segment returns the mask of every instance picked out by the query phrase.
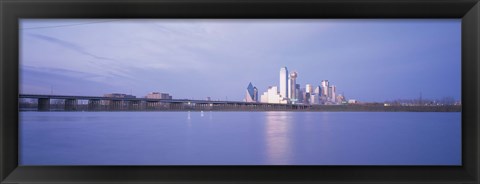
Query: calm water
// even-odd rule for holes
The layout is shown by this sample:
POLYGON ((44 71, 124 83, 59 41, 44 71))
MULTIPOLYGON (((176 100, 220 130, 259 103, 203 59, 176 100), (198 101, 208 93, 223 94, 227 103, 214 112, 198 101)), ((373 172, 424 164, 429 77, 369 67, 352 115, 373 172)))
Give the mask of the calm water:
POLYGON ((461 165, 461 113, 423 113, 401 112, 203 112, 128 112, 20 112, 20 164, 25 165, 241 165, 461 165))

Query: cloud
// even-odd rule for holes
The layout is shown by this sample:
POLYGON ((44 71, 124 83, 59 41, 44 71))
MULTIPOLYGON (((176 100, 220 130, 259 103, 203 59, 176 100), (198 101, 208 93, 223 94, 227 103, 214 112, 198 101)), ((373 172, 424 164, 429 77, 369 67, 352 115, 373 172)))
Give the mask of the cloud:
MULTIPOLYGON (((183 19, 157 20, 127 20, 82 26, 22 31, 22 35, 28 35, 22 42, 22 66, 30 66, 77 71, 65 75, 85 81, 94 81, 110 86, 122 86, 121 89, 133 88, 143 94, 153 90, 164 90, 172 93, 176 97, 207 96, 224 98, 227 93, 231 100, 233 96, 243 98, 245 87, 250 81, 262 91, 269 85, 278 85, 278 69, 284 65, 299 72, 298 82, 316 84, 325 79, 329 79, 352 98, 379 98, 369 93, 374 87, 381 88, 393 84, 400 84, 402 79, 416 71, 411 69, 400 69, 413 65, 421 72, 427 66, 435 66, 435 71, 446 73, 457 66, 448 61, 460 58, 459 53, 453 53, 446 46, 456 47, 459 43, 459 21, 453 28, 440 24, 435 27, 423 24, 413 24, 409 21, 386 21, 386 23, 364 20, 294 20, 187 20, 183 19), (379 82, 369 87, 357 81, 379 82), (452 32, 458 32, 457 37, 451 37, 452 32), (92 75, 86 77, 83 73, 92 75)), ((50 26, 51 22, 39 19, 27 23, 39 26, 50 26)), ((385 96, 391 96, 400 90, 374 89, 378 91, 385 91, 385 96)), ((65 74, 59 70, 44 70, 52 73, 65 74)), ((424 74, 415 74, 421 78, 430 79, 424 74)), ((449 78, 459 78, 452 74, 449 78)), ((89 88, 86 84, 82 87, 89 88)))
POLYGON ((78 93, 96 95, 101 94, 101 90, 115 88, 114 84, 103 82, 106 80, 111 80, 112 77, 108 77, 94 74, 62 69, 22 66, 20 72, 20 93, 33 93, 50 94, 52 87, 56 94, 73 94, 78 93), (98 78, 107 78, 99 81, 98 78))
POLYGON ((100 56, 96 55, 86 51, 86 49, 74 43, 63 40, 48 36, 36 34, 26 34, 28 35, 38 39, 46 41, 51 43, 56 44, 68 49, 75 51, 84 55, 90 56, 96 59, 105 60, 114 61, 114 59, 100 56))

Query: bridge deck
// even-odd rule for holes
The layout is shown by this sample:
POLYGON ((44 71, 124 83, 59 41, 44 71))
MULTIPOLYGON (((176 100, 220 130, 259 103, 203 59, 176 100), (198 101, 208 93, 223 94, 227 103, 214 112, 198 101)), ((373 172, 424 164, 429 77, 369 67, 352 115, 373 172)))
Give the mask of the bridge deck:
MULTIPOLYGON (((233 101, 220 101, 202 100, 180 99, 163 99, 141 98, 122 98, 110 97, 88 96, 82 96, 60 95, 51 95, 29 94, 21 94, 20 93, 19 98, 23 98, 44 99, 67 99, 72 100, 70 99, 77 100, 100 100, 123 101, 142 101, 153 102, 176 103, 189 103, 212 104, 246 104, 244 105, 251 104, 263 105, 272 104, 270 103, 253 102, 233 101)), ((288 105, 286 104, 278 104, 281 105, 288 105)))

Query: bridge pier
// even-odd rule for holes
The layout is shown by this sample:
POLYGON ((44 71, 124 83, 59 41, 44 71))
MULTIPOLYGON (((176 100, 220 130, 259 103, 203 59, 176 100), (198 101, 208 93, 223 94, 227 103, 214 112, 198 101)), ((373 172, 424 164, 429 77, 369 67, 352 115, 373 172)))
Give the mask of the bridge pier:
POLYGON ((168 103, 168 109, 173 110, 177 109, 177 104, 175 103, 168 103))
POLYGON ((155 101, 146 101, 146 110, 155 110, 157 105, 157 102, 155 101))
POLYGON ((135 101, 125 101, 126 105, 126 110, 131 111, 136 110, 134 107, 135 101))
POLYGON ((123 110, 123 104, 121 100, 109 100, 108 103, 108 105, 109 103, 108 108, 110 111, 123 110))
POLYGON ((164 110, 168 110, 168 104, 167 104, 163 102, 158 102, 157 109, 164 110))
POLYGON ((77 110, 77 100, 75 99, 66 99, 64 105, 65 105, 64 108, 65 111, 73 111, 77 110))
POLYGON ((194 109, 199 110, 207 110, 207 104, 205 103, 196 103, 194 107, 194 109))
POLYGON ((145 101, 141 101, 140 100, 139 109, 144 111, 147 110, 147 102, 145 101))
POLYGON ((128 101, 126 102, 127 104, 127 110, 141 110, 141 101, 128 101))
POLYGON ((185 106, 183 102, 179 102, 181 103, 171 103, 171 106, 172 104, 174 108, 173 109, 177 110, 181 110, 185 109, 184 105, 185 106))
POLYGON ((38 111, 50 111, 50 99, 48 98, 39 98, 38 101, 38 111))
POLYGON ((94 99, 90 99, 89 101, 88 99, 88 111, 97 111, 101 110, 101 100, 94 99))

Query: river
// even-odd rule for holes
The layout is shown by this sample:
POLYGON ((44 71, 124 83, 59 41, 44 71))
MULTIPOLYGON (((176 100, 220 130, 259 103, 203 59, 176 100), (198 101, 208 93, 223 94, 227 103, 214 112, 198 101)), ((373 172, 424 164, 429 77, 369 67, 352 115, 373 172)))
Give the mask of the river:
POLYGON ((20 165, 461 165, 461 112, 209 112, 204 112, 19 112, 19 157, 20 165))

